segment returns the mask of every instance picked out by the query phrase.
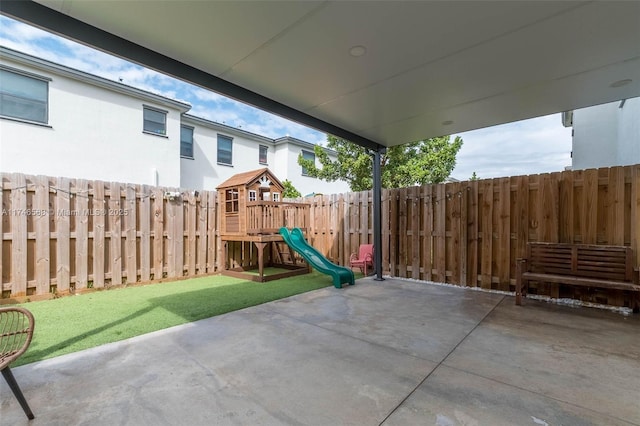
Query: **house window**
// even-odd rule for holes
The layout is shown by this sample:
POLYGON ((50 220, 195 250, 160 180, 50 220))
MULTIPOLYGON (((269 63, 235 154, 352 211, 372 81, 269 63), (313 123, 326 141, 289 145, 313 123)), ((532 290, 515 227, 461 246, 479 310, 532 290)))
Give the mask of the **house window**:
POLYGON ((150 108, 145 106, 143 109, 143 132, 158 135, 166 135, 166 116, 168 112, 150 108))
POLYGON ((229 189, 225 191, 225 213, 237 213, 239 210, 239 206, 238 201, 239 197, 239 193, 237 190, 229 189))
POLYGON ((219 164, 232 165, 232 138, 226 136, 218 135, 217 140, 217 161, 219 164))
POLYGON ((182 126, 181 127, 180 156, 188 158, 193 158, 193 137, 194 127, 182 126))
POLYGON ((259 148, 259 163, 262 164, 267 164, 268 152, 268 147, 263 145, 260 145, 259 148))
POLYGON ((257 199, 257 194, 255 190, 249 190, 248 193, 249 201, 256 201, 257 199))
MULTIPOLYGON (((315 155, 313 152, 302 150, 302 155, 303 159, 313 161, 315 164, 315 155)), ((308 170, 304 167, 302 167, 302 175, 307 176, 308 174, 308 170)))
POLYGON ((11 71, 4 69, 0 69, 0 116, 40 123, 47 124, 48 120, 48 80, 39 77, 11 71))
POLYGON ((280 193, 274 192, 272 195, 274 203, 275 202, 279 202, 280 200, 280 193))

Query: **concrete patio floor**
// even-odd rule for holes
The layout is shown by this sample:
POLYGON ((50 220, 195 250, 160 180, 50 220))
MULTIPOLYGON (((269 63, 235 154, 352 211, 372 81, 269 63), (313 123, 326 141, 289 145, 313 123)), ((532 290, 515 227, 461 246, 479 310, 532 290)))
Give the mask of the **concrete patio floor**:
POLYGON ((623 315, 598 309, 565 307, 527 299, 523 307, 515 307, 513 297, 458 288, 391 279, 379 283, 370 278, 358 280, 355 286, 339 289, 331 287, 104 346, 12 369, 37 419, 29 422, 3 379, 0 383, 0 425, 437 425, 640 425, 640 315, 623 315))

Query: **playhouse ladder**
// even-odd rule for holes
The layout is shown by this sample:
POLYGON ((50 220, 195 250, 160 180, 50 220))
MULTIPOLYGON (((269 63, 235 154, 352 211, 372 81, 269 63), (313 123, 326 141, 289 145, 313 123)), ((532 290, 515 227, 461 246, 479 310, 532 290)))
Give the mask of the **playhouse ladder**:
POLYGON ((295 257, 291 251, 290 247, 284 242, 274 242, 275 247, 279 263, 284 264, 288 264, 295 265, 296 261, 295 257))

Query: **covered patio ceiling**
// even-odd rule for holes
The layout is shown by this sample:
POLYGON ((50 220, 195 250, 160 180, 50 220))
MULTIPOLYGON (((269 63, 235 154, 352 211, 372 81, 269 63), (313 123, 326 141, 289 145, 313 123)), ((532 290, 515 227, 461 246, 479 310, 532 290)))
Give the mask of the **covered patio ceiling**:
POLYGON ((188 1, 40 0, 36 1, 2 1, 2 13, 175 76, 305 124, 373 148, 386 147, 435 136, 446 135, 632 97, 640 96, 640 1, 515 1, 188 1))

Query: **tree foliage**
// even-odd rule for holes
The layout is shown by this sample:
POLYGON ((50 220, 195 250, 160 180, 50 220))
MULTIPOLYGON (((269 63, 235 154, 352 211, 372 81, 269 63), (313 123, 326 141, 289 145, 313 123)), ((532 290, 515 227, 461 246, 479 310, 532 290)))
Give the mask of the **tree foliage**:
POLYGON ((296 198, 301 197, 301 193, 295 188, 291 181, 287 179, 288 180, 286 180, 282 182, 284 189, 284 191, 282 197, 285 198, 296 198))
MULTIPOLYGON (((388 148, 386 154, 381 155, 382 188, 397 188, 443 182, 450 174, 456 165, 456 156, 463 143, 462 138, 456 137, 452 142, 449 136, 443 136, 414 142, 388 148)), ((321 166, 317 168, 313 160, 306 160, 300 155, 297 162, 306 169, 308 175, 328 181, 343 180, 348 182, 352 191, 361 191, 371 189, 373 184, 373 166, 371 153, 368 149, 340 138, 329 135, 327 147, 337 152, 337 159, 332 161, 324 149, 318 145, 314 149, 315 155, 321 166)))

